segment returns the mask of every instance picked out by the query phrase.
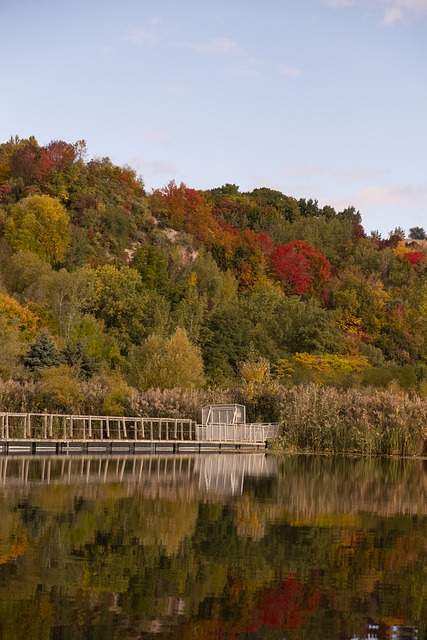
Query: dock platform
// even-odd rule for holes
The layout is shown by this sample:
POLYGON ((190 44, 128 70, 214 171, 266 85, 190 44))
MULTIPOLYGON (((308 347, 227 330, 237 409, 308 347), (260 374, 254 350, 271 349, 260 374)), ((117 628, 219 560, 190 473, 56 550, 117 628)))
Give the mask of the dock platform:
POLYGON ((0 455, 24 454, 28 455, 45 454, 92 454, 185 453, 257 451, 267 448, 269 439, 276 437, 279 426, 272 424, 258 424, 214 423, 200 425, 190 419, 170 418, 156 418, 113 416, 98 416, 37 413, 22 413, 0 412, 0 455))

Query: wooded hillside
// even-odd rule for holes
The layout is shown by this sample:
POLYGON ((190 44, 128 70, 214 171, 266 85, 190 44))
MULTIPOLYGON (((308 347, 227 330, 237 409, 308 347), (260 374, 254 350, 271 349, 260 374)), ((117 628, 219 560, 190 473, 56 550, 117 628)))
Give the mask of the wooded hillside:
POLYGON ((227 388, 240 384, 248 401, 262 389, 311 381, 342 387, 398 387, 425 395, 427 370, 427 292, 425 231, 421 228, 410 229, 411 243, 398 228, 385 240, 377 233, 365 236, 361 214, 351 206, 343 211, 262 187, 245 194, 233 183, 202 192, 172 181, 162 189, 147 194, 143 181, 132 168, 115 166, 108 157, 87 160, 86 143, 55 141, 41 147, 35 139, 14 138, 0 145, 0 379, 16 381, 22 386, 38 383, 34 405, 62 410, 79 407, 84 382, 109 390, 102 411, 115 413, 132 390, 227 388))

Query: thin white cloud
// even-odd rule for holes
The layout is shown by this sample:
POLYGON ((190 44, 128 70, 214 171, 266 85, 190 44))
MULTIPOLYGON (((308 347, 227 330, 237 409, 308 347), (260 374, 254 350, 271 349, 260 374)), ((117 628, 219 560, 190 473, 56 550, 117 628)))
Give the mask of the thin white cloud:
POLYGON ((210 40, 196 43, 179 43, 179 46, 194 50, 195 51, 202 54, 225 55, 240 52, 240 46, 233 40, 227 37, 219 37, 210 40))
POLYGON ((337 184, 346 185, 350 183, 356 183, 369 181, 371 183, 380 179, 384 179, 385 172, 362 165, 349 168, 339 168, 322 165, 304 163, 302 164, 290 164, 283 167, 282 172, 283 177, 287 180, 305 180, 303 181, 317 184, 326 180, 332 180, 337 184))
POLYGON ((385 187, 370 187, 362 190, 353 196, 358 202, 361 207, 366 207, 388 205, 401 206, 408 207, 409 212, 412 207, 422 205, 427 203, 427 187, 402 186, 390 187, 385 187))
POLYGON ((382 0, 381 4, 383 8, 383 17, 382 22, 386 25, 391 25, 405 18, 418 18, 422 16, 427 16, 427 0, 382 0))
POLYGON ((427 15, 427 0, 321 0, 322 3, 331 6, 341 8, 359 6, 363 7, 369 10, 373 9, 381 11, 382 16, 381 22, 386 25, 391 25, 407 18, 412 19, 427 15))
POLYGON ((404 10, 400 7, 396 6, 392 6, 384 10, 382 22, 386 25, 391 25, 399 21, 404 18, 405 14, 404 10))
POLYGON ((148 21, 148 26, 142 27, 133 27, 128 29, 124 39, 134 45, 139 46, 145 45, 148 46, 154 46, 159 40, 161 35, 161 31, 158 26, 160 22, 159 18, 154 18, 148 21))
POLYGON ((235 60, 227 66, 226 71, 227 74, 232 76, 251 77, 260 76, 262 69, 265 65, 264 61, 254 58, 246 58, 242 56, 237 60, 235 60))
POLYGON ((302 73, 301 69, 297 67, 286 65, 280 65, 279 68, 279 73, 282 75, 289 77, 299 77, 302 73))
POLYGON ((363 220, 379 216, 376 226, 381 225, 396 226, 399 222, 392 223, 390 216, 393 215, 400 220, 400 225, 409 215, 412 217, 416 216, 427 207, 427 188, 423 186, 418 187, 410 186, 371 186, 349 193, 345 196, 335 196, 327 193, 317 198, 320 206, 331 205, 338 211, 342 210, 348 206, 353 206, 361 212, 363 220), (388 218, 382 219, 385 210, 388 218))

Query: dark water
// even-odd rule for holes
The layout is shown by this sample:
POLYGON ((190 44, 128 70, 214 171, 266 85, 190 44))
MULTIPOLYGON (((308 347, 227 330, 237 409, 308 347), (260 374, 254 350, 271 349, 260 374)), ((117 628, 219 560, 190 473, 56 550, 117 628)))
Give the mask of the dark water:
POLYGON ((0 640, 169 638, 178 640, 273 639, 427 639, 427 467, 424 461, 286 456, 204 454, 198 456, 112 457, 0 458, 0 640))

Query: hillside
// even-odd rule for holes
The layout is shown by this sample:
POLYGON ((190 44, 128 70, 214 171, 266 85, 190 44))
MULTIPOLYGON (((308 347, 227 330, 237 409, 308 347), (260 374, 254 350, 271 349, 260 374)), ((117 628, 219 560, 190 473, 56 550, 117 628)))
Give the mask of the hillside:
POLYGON ((413 242, 405 241, 399 229, 387 239, 364 234, 361 214, 352 207, 341 211, 263 187, 244 194, 232 183, 203 192, 171 182, 162 189, 146 194, 143 181, 132 168, 115 166, 108 158, 87 159, 86 143, 55 141, 41 147, 35 139, 13 138, 0 145, 0 317, 1 379, 44 390, 34 405, 66 409, 82 405, 82 385, 91 380, 109 393, 103 411, 122 408, 123 398, 134 390, 162 389, 227 389, 242 383, 249 397, 256 385, 292 384, 313 381, 338 387, 383 388, 391 385, 423 394, 427 372, 427 296, 424 230, 412 229, 413 242))

